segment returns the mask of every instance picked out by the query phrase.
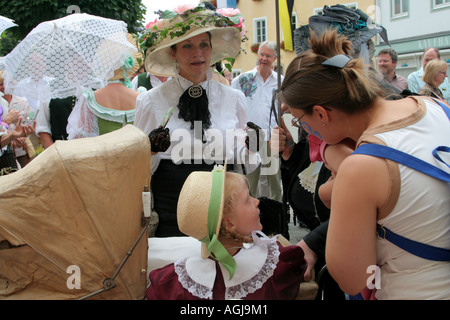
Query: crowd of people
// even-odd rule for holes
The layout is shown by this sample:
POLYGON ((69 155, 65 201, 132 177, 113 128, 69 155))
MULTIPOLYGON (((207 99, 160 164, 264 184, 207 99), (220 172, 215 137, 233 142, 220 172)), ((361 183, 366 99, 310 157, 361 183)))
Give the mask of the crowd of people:
POLYGON ((30 112, 26 97, 6 94, 0 73, 1 157, 1 174, 11 174, 33 161, 35 148, 28 137, 38 137, 46 150, 56 141, 95 137, 132 124, 148 135, 151 147, 151 190, 154 202, 152 210, 160 222, 151 236, 160 238, 189 236, 202 242, 198 255, 183 257, 150 272, 146 299, 298 299, 300 283, 312 279, 312 269, 317 272, 326 266, 333 298, 420 299, 449 299, 450 185, 383 157, 352 153, 365 144, 385 145, 426 161, 448 175, 448 165, 437 155, 436 148, 450 145, 450 128, 447 116, 450 90, 447 74, 447 63, 440 60, 439 51, 433 47, 424 51, 422 68, 405 78, 396 73, 397 55, 393 49, 381 50, 378 55, 378 72, 367 68, 362 60, 351 56, 351 42, 331 29, 311 37, 311 49, 298 55, 288 66, 279 91, 282 104, 279 109, 293 117, 292 123, 279 123, 272 105, 278 75, 274 68, 277 57, 277 44, 268 40, 260 45, 255 67, 229 81, 216 71, 224 59, 237 56, 241 50, 242 29, 210 19, 219 16, 212 10, 192 10, 193 17, 191 26, 168 37, 185 19, 180 12, 161 28, 157 37, 149 37, 143 65, 139 65, 137 57, 127 56, 106 87, 96 90, 86 89, 81 96, 41 101, 36 121, 23 121, 30 112), (280 202, 289 202, 311 231, 299 244, 281 245, 282 239, 262 234, 259 203, 261 196, 280 202), (379 229, 400 235, 422 245, 444 251, 441 257, 426 259, 376 233, 379 229), (367 283, 369 266, 380 271, 373 286, 367 283), (310 191, 300 194, 299 187, 307 185, 310 191), (263 170, 277 163, 275 171, 263 170), (29 157, 23 162, 18 159, 25 154, 29 157), (231 133, 234 143, 227 143, 231 133))

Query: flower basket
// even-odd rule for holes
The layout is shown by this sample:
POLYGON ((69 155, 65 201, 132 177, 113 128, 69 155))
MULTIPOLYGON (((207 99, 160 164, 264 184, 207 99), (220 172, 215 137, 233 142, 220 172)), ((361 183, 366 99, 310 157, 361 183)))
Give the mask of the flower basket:
POLYGON ((258 53, 259 48, 260 44, 261 43, 256 43, 251 46, 251 51, 255 53, 258 53))

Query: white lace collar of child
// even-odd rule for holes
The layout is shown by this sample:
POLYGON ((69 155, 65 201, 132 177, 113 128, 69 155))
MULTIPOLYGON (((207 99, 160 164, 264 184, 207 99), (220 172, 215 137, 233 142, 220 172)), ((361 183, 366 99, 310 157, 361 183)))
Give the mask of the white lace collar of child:
MULTIPOLYGON (((276 241, 276 237, 270 239, 261 232, 255 232, 251 234, 255 243, 248 248, 241 249, 237 254, 233 256, 237 264, 236 272, 230 281, 228 271, 220 265, 226 288, 225 299, 241 299, 261 288, 266 281, 272 276, 279 260, 279 250, 276 241)), ((175 271, 182 286, 192 294, 203 299, 212 299, 212 291, 216 275, 215 261, 198 257, 182 258, 174 263, 175 271)))

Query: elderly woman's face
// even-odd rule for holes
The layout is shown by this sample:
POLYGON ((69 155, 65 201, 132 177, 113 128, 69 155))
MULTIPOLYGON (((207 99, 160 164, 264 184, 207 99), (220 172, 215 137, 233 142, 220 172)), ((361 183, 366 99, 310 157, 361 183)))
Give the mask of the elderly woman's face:
POLYGON ((210 66, 212 49, 210 40, 210 36, 206 33, 201 34, 176 44, 176 50, 172 50, 172 58, 178 63, 180 71, 180 75, 196 83, 199 78, 203 82, 206 78, 206 72, 210 66))
POLYGON ((444 65, 438 72, 435 77, 435 82, 437 86, 437 87, 441 85, 444 81, 447 76, 446 69, 444 65))

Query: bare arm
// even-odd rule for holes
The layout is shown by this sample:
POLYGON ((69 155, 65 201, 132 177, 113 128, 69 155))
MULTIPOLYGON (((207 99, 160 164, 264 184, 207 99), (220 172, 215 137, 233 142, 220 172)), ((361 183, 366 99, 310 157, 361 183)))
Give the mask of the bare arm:
POLYGON ((42 142, 45 149, 46 149, 52 145, 53 144, 53 140, 50 134, 46 132, 41 132, 40 131, 39 136, 42 142))
POLYGON ((377 211, 384 203, 388 196, 389 175, 385 160, 368 156, 354 155, 345 159, 340 166, 333 187, 331 212, 326 245, 326 261, 330 273, 344 292, 354 295, 360 292, 365 288, 368 277, 367 268, 376 264, 376 233, 377 211))
POLYGON ((339 167, 343 160, 354 151, 354 150, 344 143, 340 143, 335 145, 328 145, 325 147, 324 154, 327 163, 327 167, 332 173, 332 175, 326 183, 322 184, 319 188, 319 196, 320 198, 327 208, 331 208, 331 197, 334 181, 339 167))

